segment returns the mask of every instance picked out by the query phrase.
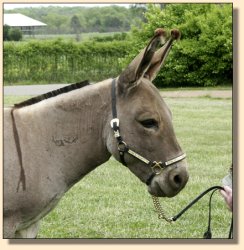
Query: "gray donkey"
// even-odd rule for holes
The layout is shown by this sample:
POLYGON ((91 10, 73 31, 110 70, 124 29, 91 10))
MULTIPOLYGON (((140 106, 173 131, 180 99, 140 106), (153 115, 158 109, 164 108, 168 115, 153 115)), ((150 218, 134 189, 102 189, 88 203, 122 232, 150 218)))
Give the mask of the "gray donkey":
POLYGON ((62 89, 40 96, 31 99, 4 110, 4 238, 33 238, 37 236, 39 220, 52 210, 64 194, 76 183, 98 166, 107 161, 112 156, 130 169, 142 182, 146 183, 150 194, 160 197, 173 197, 186 185, 188 178, 186 158, 178 143, 173 129, 171 113, 155 86, 151 82, 155 77, 163 64, 173 43, 180 35, 179 30, 172 30, 168 40, 164 30, 158 28, 149 43, 116 79, 109 79, 96 84, 87 85, 83 83, 74 84, 62 89), (162 47, 158 49, 163 39, 167 40, 162 47))

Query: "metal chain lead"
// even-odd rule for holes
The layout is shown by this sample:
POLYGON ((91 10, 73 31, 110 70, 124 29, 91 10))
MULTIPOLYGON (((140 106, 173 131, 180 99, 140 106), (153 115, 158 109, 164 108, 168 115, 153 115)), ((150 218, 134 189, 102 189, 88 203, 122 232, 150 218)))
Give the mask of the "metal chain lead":
POLYGON ((158 197, 152 195, 153 203, 156 210, 158 214, 158 218, 160 219, 164 219, 166 221, 170 223, 173 221, 172 217, 167 217, 164 211, 163 210, 158 198, 158 197))

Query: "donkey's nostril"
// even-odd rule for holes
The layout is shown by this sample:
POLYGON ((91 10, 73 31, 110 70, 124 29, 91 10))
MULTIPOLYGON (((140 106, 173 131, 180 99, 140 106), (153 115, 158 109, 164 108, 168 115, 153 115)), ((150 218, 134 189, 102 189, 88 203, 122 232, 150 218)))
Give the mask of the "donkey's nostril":
POLYGON ((184 173, 180 173, 177 171, 178 172, 172 171, 169 177, 169 183, 172 189, 177 190, 178 190, 184 187, 184 186, 187 181, 187 177, 184 173))
POLYGON ((182 179, 181 179, 180 175, 175 175, 173 179, 175 183, 175 184, 180 185, 182 183, 182 179))

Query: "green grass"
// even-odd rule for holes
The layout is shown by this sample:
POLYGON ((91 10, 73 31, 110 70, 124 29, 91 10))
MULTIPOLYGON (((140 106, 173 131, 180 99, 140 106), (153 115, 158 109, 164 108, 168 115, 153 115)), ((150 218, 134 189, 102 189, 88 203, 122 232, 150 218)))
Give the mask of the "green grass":
POLYGON ((180 87, 176 88, 178 87, 172 88, 173 87, 169 88, 160 88, 160 91, 186 91, 197 90, 199 91, 204 90, 208 91, 213 90, 213 91, 218 90, 232 90, 232 86, 231 84, 229 85, 220 85, 216 86, 200 87, 180 87))
MULTIPOLYGON (((152 200, 145 185, 138 180, 129 170, 111 158, 108 162, 97 168, 78 183, 65 195, 56 208, 43 219, 38 236, 40 238, 171 238, 201 238, 207 227, 208 213, 208 198, 205 197, 185 214, 176 222, 171 224, 158 220, 157 215, 154 210, 152 200)), ((174 198, 161 198, 161 203, 169 216, 175 215, 179 211, 200 193, 209 187, 215 185, 221 185, 221 180, 227 173, 232 160, 232 99, 190 98, 166 98, 165 100, 173 112, 173 121, 177 137, 182 147, 186 151, 189 168, 190 179, 184 190, 174 198)), ((212 220, 212 233, 214 238, 227 238, 231 214, 227 209, 218 191, 213 197, 212 220)))

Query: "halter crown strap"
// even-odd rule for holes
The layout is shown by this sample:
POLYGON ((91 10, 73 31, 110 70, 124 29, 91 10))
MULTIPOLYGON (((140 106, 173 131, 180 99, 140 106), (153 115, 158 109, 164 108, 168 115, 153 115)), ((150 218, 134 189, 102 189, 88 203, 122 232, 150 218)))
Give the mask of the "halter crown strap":
POLYGON ((113 79, 112 84, 111 94, 112 98, 112 114, 113 118, 111 121, 111 128, 113 129, 115 138, 117 139, 118 146, 118 150, 120 155, 120 159, 123 165, 127 166, 127 165, 124 158, 124 154, 127 153, 133 156, 146 164, 148 164, 151 162, 139 154, 130 149, 129 148, 125 142, 123 140, 120 134, 119 127, 119 120, 117 117, 116 98, 116 81, 117 80, 113 79))
POLYGON ((113 79, 112 84, 111 94, 112 98, 112 113, 113 119, 116 118, 117 118, 117 114, 116 103, 116 81, 117 80, 113 79))
POLYGON ((121 135, 120 134, 120 122, 117 116, 116 101, 116 79, 113 79, 112 84, 111 92, 112 102, 112 116, 113 118, 110 123, 112 129, 113 129, 114 133, 114 137, 115 137, 117 141, 119 154, 120 156, 120 160, 123 165, 127 166, 124 156, 126 152, 127 153, 137 159, 146 164, 150 166, 152 170, 152 172, 148 179, 146 180, 146 184, 149 185, 155 175, 159 175, 165 168, 182 160, 186 158, 186 154, 184 153, 176 157, 165 162, 159 162, 153 161, 153 162, 147 159, 136 152, 130 149, 128 145, 124 142, 121 135))

